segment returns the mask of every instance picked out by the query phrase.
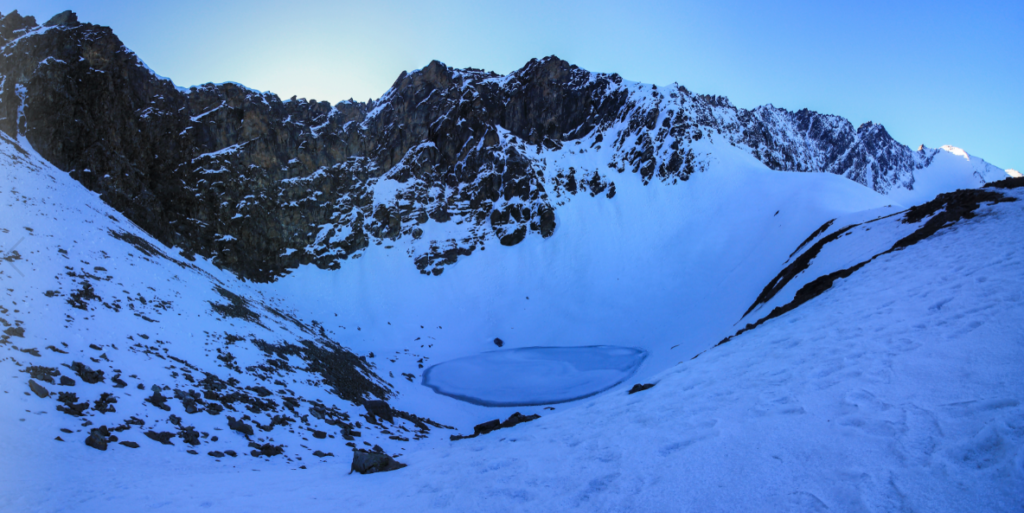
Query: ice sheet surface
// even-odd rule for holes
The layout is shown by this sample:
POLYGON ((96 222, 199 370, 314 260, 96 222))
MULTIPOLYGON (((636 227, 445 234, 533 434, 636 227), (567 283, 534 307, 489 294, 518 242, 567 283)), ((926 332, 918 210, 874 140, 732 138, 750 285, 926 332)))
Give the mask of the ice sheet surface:
POLYGON ((590 396, 617 385, 635 373, 647 355, 646 351, 628 347, 602 345, 577 347, 532 347, 492 351, 444 362, 430 367, 424 374, 422 383, 438 393, 475 404, 490 406, 519 406, 561 403, 590 396))

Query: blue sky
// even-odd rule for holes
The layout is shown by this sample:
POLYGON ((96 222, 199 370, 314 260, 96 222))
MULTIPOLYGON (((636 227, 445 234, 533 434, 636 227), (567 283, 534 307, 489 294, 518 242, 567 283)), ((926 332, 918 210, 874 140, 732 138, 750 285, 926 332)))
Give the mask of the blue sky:
POLYGON ((636 1, 513 2, 467 1, 435 2, 411 1, 345 2, 297 0, 285 3, 263 2, 73 0, 0 1, 2 14, 15 9, 42 22, 64 9, 76 10, 81 20, 109 26, 158 73, 186 86, 208 82, 234 81, 287 98, 293 95, 332 102, 378 98, 403 70, 421 68, 435 58, 455 67, 478 67, 507 74, 532 58, 553 54, 591 71, 616 72, 631 80, 659 84, 677 82, 696 92, 728 96, 735 105, 748 108, 767 103, 795 110, 804 107, 849 118, 856 125, 869 120, 884 124, 896 139, 910 146, 953 144, 1002 168, 1024 168, 1024 1, 949 2, 873 1, 842 2, 636 1))

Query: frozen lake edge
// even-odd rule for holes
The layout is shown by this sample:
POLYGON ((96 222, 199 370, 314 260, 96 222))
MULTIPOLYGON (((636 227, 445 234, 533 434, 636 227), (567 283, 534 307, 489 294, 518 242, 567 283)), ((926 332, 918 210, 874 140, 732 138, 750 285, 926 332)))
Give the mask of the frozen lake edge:
POLYGON ((430 367, 424 373, 421 383, 439 394, 481 406, 534 406, 563 403, 590 397, 620 384, 634 374, 649 354, 640 348, 604 345, 569 347, 530 347, 491 351, 443 362, 430 367))

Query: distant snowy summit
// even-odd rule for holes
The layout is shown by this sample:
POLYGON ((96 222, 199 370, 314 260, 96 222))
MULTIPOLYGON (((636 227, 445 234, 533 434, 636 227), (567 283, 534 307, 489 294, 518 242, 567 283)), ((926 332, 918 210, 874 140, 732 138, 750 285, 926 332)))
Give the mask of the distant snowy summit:
POLYGON ((399 239, 415 266, 426 274, 441 274, 445 266, 490 244, 516 245, 529 236, 551 237, 558 224, 557 208, 577 195, 601 196, 614 201, 617 179, 673 185, 744 159, 774 170, 838 174, 892 197, 920 199, 960 187, 976 187, 1007 174, 953 147, 913 150, 893 140, 881 124, 866 123, 856 128, 845 118, 802 110, 794 112, 768 105, 749 110, 735 107, 725 97, 697 94, 675 84, 663 87, 627 81, 616 74, 592 73, 554 57, 533 60, 506 77, 472 68, 454 69, 435 61, 422 69, 403 74, 378 101, 329 103, 294 98, 286 100, 233 83, 182 88, 155 74, 106 27, 80 23, 72 12, 62 13, 42 26, 15 11, 0 18, 0 130, 30 146, 163 242, 206 257, 250 280, 269 281, 304 263, 337 269, 343 260, 361 256, 370 245, 393 246, 399 239))

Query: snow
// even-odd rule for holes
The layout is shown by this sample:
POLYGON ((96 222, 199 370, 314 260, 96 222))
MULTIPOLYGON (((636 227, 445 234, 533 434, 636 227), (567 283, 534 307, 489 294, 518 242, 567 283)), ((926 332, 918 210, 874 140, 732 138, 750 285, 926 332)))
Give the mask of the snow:
MULTIPOLYGON (((616 198, 577 196, 557 209, 558 226, 552 238, 529 237, 514 248, 491 243, 434 277, 421 276, 406 255, 416 246, 466 229, 428 221, 422 240, 371 247, 333 272, 306 266, 272 284, 243 283, 203 259, 191 264, 143 233, 90 192, 28 150, 23 154, 5 139, 0 144, 0 250, 6 256, 16 244, 21 259, 0 262, 2 318, 27 330, 13 345, 40 348, 40 357, 0 347, 0 434, 0 511, 271 510, 490 511, 1020 511, 1024 494, 1024 322, 1017 313, 1024 304, 1024 189, 1005 191, 1020 201, 981 207, 977 215, 911 247, 879 257, 811 302, 715 348, 717 342, 786 300, 804 283, 884 250, 916 226, 901 223, 894 200, 835 175, 775 172, 712 135, 694 148, 709 155, 711 167, 682 184, 641 183, 635 174, 609 172, 616 198), (367 476, 352 474, 341 439, 309 441, 279 428, 267 435, 299 452, 300 443, 337 453, 337 459, 296 459, 205 456, 206 449, 245 448, 245 440, 206 415, 185 415, 176 403, 172 412, 221 439, 189 455, 185 445, 163 446, 130 429, 121 435, 142 445, 97 451, 82 444, 88 427, 27 392, 23 363, 58 366, 74 358, 110 372, 121 367, 129 388, 113 390, 108 383, 73 387, 86 400, 112 390, 123 396, 116 413, 88 416, 96 425, 132 415, 147 419, 146 429, 170 429, 164 416, 139 403, 135 384, 177 384, 165 359, 129 348, 142 343, 193 363, 217 366, 209 334, 231 333, 292 342, 310 335, 275 317, 267 307, 317 321, 337 340, 372 362, 398 394, 390 404, 471 433, 473 425, 518 411, 542 418, 475 438, 451 442, 443 429, 409 444, 366 429, 363 437, 410 465, 398 471, 367 476), (831 244, 771 302, 743 318, 743 313, 809 234, 830 219, 837 219, 824 236, 851 224, 866 223, 831 244), (147 303, 136 311, 68 307, 67 295, 79 282, 66 268, 98 275, 94 292, 108 302, 144 293, 147 303), (224 302, 215 285, 249 298, 263 325, 210 315, 209 302, 224 302), (566 383, 599 393, 553 406, 482 406, 436 393, 423 381, 449 392, 506 403, 570 398, 566 383), (166 254, 154 257, 109 236, 110 229, 136 235, 166 254), (582 370, 571 365, 587 359, 611 368, 604 372, 582 370), (553 351, 562 364, 525 365, 553 351), (634 383, 654 383, 654 388, 627 396, 634 383), (101 360, 90 344, 99 344, 112 363, 101 360), (157 299, 172 302, 167 311, 154 307, 157 299), (48 344, 69 351, 67 356, 44 349, 48 344)), ((552 166, 597 169, 609 162, 606 149, 575 153, 568 147, 544 154, 552 166)), ((287 386, 310 400, 337 401, 307 374, 287 386)), ((242 367, 264 363, 262 354, 241 342, 229 347, 242 367)), ((934 169, 963 169, 977 161, 948 152, 937 154, 934 169)), ((384 178, 374 196, 396 193, 400 185, 384 178)), ((242 387, 265 383, 241 373, 242 387)))
POLYGON ((975 188, 991 182, 1014 176, 1012 174, 990 164, 979 158, 970 155, 962 149, 947 145, 936 150, 930 165, 914 171, 913 189, 893 188, 888 195, 896 204, 907 206, 922 203, 941 193, 968 188, 975 188))
POLYGON ((500 351, 493 351, 440 363, 431 367, 424 372, 422 383, 440 394, 483 406, 522 406, 556 404, 588 397, 613 387, 633 375, 646 356, 646 352, 640 349, 615 346, 583 346, 579 347, 529 347, 500 351))

